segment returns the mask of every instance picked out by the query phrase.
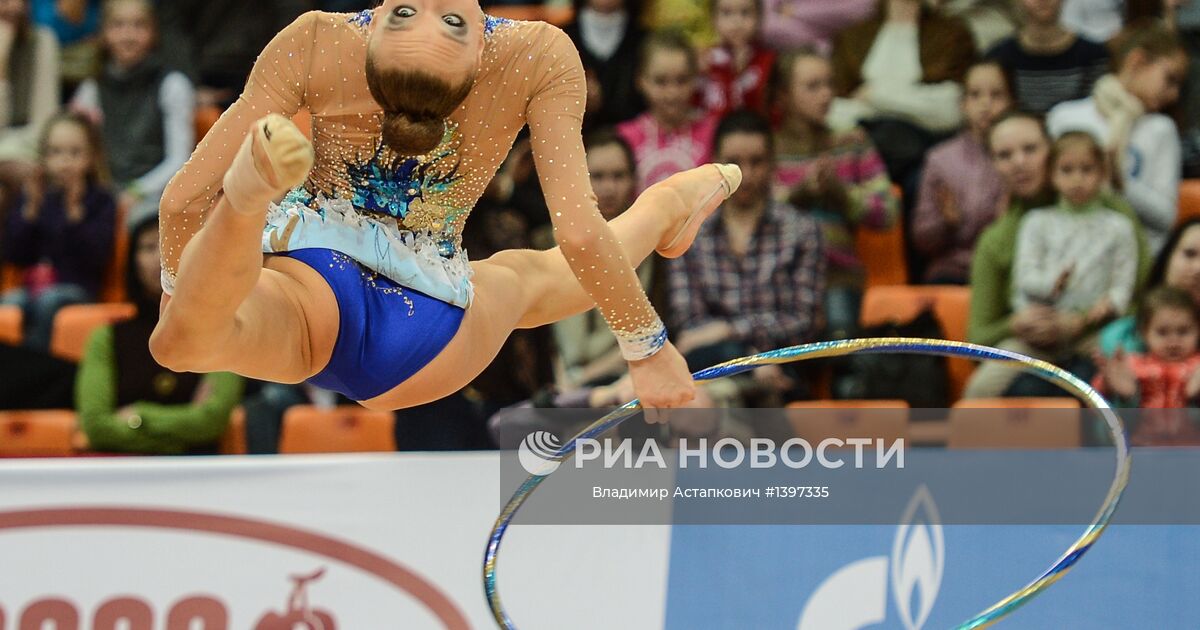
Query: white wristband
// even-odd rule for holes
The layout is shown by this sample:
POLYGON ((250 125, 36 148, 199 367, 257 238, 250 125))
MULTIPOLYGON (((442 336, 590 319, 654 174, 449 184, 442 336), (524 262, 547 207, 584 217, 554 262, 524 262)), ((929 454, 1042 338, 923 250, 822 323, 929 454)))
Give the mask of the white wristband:
POLYGON ((627 361, 635 361, 644 359, 654 355, 664 346, 667 340, 667 333, 664 325, 658 317, 649 325, 635 331, 614 331, 623 358, 627 361))

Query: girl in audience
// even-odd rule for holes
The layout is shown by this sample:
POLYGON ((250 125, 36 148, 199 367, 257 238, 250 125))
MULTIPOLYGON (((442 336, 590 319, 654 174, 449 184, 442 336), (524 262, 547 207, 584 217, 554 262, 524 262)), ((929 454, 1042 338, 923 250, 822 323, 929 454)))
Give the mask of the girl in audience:
MULTIPOLYGON (((1036 116, 1024 113, 1010 113, 1000 117, 988 134, 988 147, 997 170, 1008 188, 1010 196, 1009 206, 993 224, 984 230, 977 242, 971 269, 971 298, 967 337, 970 342, 999 347, 1054 361, 1059 355, 1059 348, 1069 347, 1086 334, 1084 317, 1078 313, 1044 304, 1031 304, 1018 309, 1013 302, 1012 285, 1017 233, 1028 210, 1054 205, 1055 197, 1050 185, 1047 164, 1050 153, 1050 142, 1045 128, 1036 116)), ((985 361, 973 374, 964 394, 968 398, 995 397, 1003 394, 1019 373, 1008 366, 985 361)), ((1118 195, 1102 192, 1099 197, 1103 206, 1117 210, 1132 221, 1135 238, 1139 245, 1137 278, 1141 278, 1148 262, 1140 226, 1136 223, 1132 209, 1118 195)))
POLYGON ((1062 26, 1059 19, 1062 8, 1062 0, 1019 0, 1022 25, 1017 34, 1000 42, 987 53, 987 58, 997 60, 1014 78, 1016 103, 1020 110, 1043 114, 1059 103, 1084 97, 1089 94, 1094 84, 1107 70, 1109 54, 1104 45, 1080 36, 1062 26))
POLYGON ((242 378, 230 373, 197 374, 173 372, 156 364, 149 351, 149 338, 159 318, 159 303, 161 295, 158 218, 152 214, 133 227, 126 277, 128 295, 138 308, 134 319, 97 329, 88 340, 79 369, 76 385, 76 410, 90 449, 98 451, 155 454, 217 453, 217 442, 227 429, 230 413, 240 400, 243 386, 242 378))
POLYGON ((1096 362, 1101 370, 1092 384, 1118 406, 1153 410, 1125 416, 1126 430, 1133 445, 1165 445, 1200 444, 1200 425, 1194 412, 1183 412, 1184 408, 1195 407, 1200 395, 1200 356, 1197 345, 1200 334, 1200 318, 1196 304, 1188 292, 1168 287, 1162 287, 1149 292, 1138 307, 1137 327, 1146 342, 1145 352, 1127 354, 1119 350, 1109 359, 1097 353, 1096 362))
POLYGON ((585 120, 585 127, 611 125, 628 120, 641 113, 646 105, 634 85, 639 51, 646 35, 639 24, 641 0, 575 0, 575 20, 563 28, 578 50, 585 70, 588 89, 585 120))
POLYGON ((982 61, 971 66, 966 75, 962 108, 967 125, 962 132, 932 149, 926 158, 911 229, 913 247, 927 259, 923 281, 927 284, 965 284, 968 280, 971 258, 977 237, 996 217, 1007 200, 1005 187, 985 148, 986 134, 996 120, 1012 106, 1012 93, 1007 74, 996 61, 982 61))
POLYGON ((865 276, 856 252, 854 230, 858 226, 881 230, 889 228, 897 218, 897 205, 883 161, 862 129, 836 134, 824 123, 833 97, 831 64, 812 50, 783 54, 777 67, 776 84, 782 118, 775 138, 777 166, 774 188, 777 200, 789 200, 795 207, 812 213, 822 227, 828 269, 826 303, 828 334, 831 338, 845 338, 855 335, 865 276))
MULTIPOLYGON (((1146 286, 1152 290, 1165 287, 1181 290, 1191 296, 1194 303, 1200 306, 1200 218, 1191 218, 1177 226, 1171 233, 1164 248, 1157 258, 1147 278, 1146 286)), ((1136 315, 1129 315, 1111 323, 1102 330, 1099 339, 1100 352, 1108 358, 1118 351, 1133 353, 1144 353, 1147 345, 1138 328, 1136 315)))
POLYGON ((1181 167, 1181 145, 1178 132, 1172 118, 1160 113, 1175 104, 1188 64, 1188 59, 1179 37, 1160 24, 1150 24, 1133 29, 1125 36, 1117 60, 1117 73, 1102 77, 1097 83, 1091 97, 1058 105, 1050 113, 1046 123, 1055 137, 1069 131, 1086 131, 1103 142, 1116 166, 1115 182, 1129 200, 1146 232, 1151 251, 1156 253, 1161 249, 1176 218, 1181 167))
POLYGON ((19 305, 24 309, 25 344, 35 348, 48 349, 54 315, 62 306, 98 300, 104 273, 113 255, 117 203, 108 187, 108 175, 99 132, 87 119, 75 114, 58 114, 48 122, 42 137, 38 172, 10 204, 4 248, 4 262, 23 269, 23 284, 0 297, 2 303, 19 305))
MULTIPOLYGON (((1169 287, 1161 287, 1148 293, 1138 307, 1137 328, 1145 342, 1145 351, 1127 353, 1119 349, 1110 359, 1099 354, 1096 358, 1101 371, 1093 383, 1096 388, 1122 406, 1156 409, 1182 408, 1190 405, 1200 393, 1200 354, 1197 350, 1200 328, 1196 304, 1187 292, 1169 287)), ((1152 429, 1142 422, 1135 434, 1152 429)), ((1165 433, 1161 427, 1153 433, 1165 433)), ((1149 414, 1146 418, 1160 418, 1149 414)))
POLYGON ((1035 210, 1023 219, 1017 238, 1013 279, 1013 304, 1018 310, 1033 304, 1049 305, 1055 309, 1084 314, 1084 326, 1090 328, 1126 311, 1132 298, 1137 274, 1137 247, 1130 219, 1104 205, 1098 196, 1106 176, 1104 151, 1093 137, 1083 132, 1071 132, 1055 141, 1050 162, 1052 184, 1059 197, 1057 206, 1035 210))
POLYGON ((637 83, 648 104, 648 111, 634 119, 618 125, 617 132, 633 149, 637 162, 639 192, 675 173, 694 168, 708 161, 717 118, 694 109, 693 100, 698 78, 698 63, 695 51, 683 36, 672 32, 660 32, 649 36, 643 46, 638 71, 637 83))
POLYGON ((711 114, 720 116, 737 109, 747 108, 766 115, 768 83, 775 60, 775 52, 761 45, 759 39, 761 20, 761 0, 713 0, 713 24, 719 40, 718 45, 708 50, 703 59, 705 78, 702 90, 702 106, 711 114))
POLYGON ((122 204, 129 209, 131 223, 148 214, 156 213, 163 190, 170 179, 187 160, 194 146, 195 91, 185 74, 165 68, 154 53, 158 37, 156 13, 150 0, 109 0, 104 7, 102 38, 105 63, 98 76, 82 83, 71 106, 95 119, 102 128, 113 178, 121 193, 122 204))
POLYGON ((30 15, 29 0, 0 0, 0 176, 4 185, 18 184, 30 174, 37 157, 37 140, 42 127, 60 105, 59 49, 54 33, 47 29, 33 24, 30 15))

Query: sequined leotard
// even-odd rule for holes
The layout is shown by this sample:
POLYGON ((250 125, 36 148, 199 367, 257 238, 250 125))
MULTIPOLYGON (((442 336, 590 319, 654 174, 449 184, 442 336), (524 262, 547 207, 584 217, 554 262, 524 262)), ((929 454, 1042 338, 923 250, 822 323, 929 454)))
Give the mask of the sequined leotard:
POLYGON ((578 53, 564 33, 549 24, 486 18, 484 52, 472 91, 448 120, 442 145, 424 156, 399 156, 382 146, 381 135, 382 112, 368 91, 364 70, 373 12, 355 15, 309 12, 278 34, 258 58, 243 95, 222 117, 167 188, 161 207, 164 288, 171 293, 182 250, 218 200, 222 179, 251 124, 271 112, 291 117, 304 107, 311 111, 315 163, 306 183, 269 210, 263 236, 263 252, 274 253, 313 248, 335 249, 394 282, 457 306, 468 307, 473 295, 466 253, 460 247, 462 226, 524 124, 530 127, 534 159, 563 254, 585 290, 592 297, 630 357, 648 356, 663 345, 662 326, 616 241, 598 211, 588 176, 580 132, 586 88, 578 53))

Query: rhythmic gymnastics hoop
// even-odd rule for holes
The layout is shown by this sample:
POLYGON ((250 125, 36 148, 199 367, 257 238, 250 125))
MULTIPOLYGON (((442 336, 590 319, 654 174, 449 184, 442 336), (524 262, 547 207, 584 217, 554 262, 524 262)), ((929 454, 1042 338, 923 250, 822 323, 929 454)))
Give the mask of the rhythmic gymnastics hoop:
MULTIPOLYGON (((1009 362, 1061 387, 1083 400, 1087 406, 1100 411, 1115 445, 1116 467, 1114 478, 1102 506, 1079 538, 1047 569, 1036 579, 957 626, 958 630, 985 628, 1004 618, 1061 579, 1094 544, 1107 527, 1128 483, 1131 461, 1124 425, 1105 399, 1087 384, 1072 374, 1052 364, 1016 353, 979 345, 941 340, 908 338, 873 338, 825 342, 795 346, 729 361, 695 373, 692 377, 698 381, 710 380, 745 372, 757 366, 855 354, 875 354, 890 353, 930 355, 1009 362)), ((523 482, 500 513, 490 534, 484 557, 483 576, 485 593, 495 621, 504 630, 516 630, 500 599, 496 570, 498 552, 504 535, 517 511, 548 475, 532 474, 523 482)), ((636 414, 642 407, 635 399, 599 419, 563 445, 554 455, 553 461, 565 461, 574 453, 576 440, 593 438, 636 414)))

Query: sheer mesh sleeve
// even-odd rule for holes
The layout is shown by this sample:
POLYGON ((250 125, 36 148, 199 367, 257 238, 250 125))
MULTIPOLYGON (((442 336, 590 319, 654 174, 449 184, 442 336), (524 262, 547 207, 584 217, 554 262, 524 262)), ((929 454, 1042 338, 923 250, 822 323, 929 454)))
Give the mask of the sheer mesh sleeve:
POLYGON ((556 239, 568 263, 584 289, 593 299, 621 345, 623 354, 629 361, 647 357, 660 349, 666 340, 663 324, 652 307, 618 241, 600 214, 590 183, 581 136, 586 89, 583 67, 577 52, 565 34, 557 29, 547 29, 546 43, 537 62, 537 85, 527 107, 534 159, 550 213, 556 239))
POLYGON ((184 246, 201 227, 219 197, 224 176, 253 122, 272 112, 292 117, 303 104, 309 78, 308 61, 315 42, 318 14, 314 12, 303 15, 274 37, 257 59, 242 95, 220 118, 185 165, 171 180, 164 193, 160 208, 160 245, 163 267, 162 277, 164 290, 171 293, 184 246))

